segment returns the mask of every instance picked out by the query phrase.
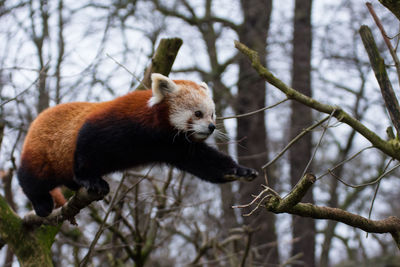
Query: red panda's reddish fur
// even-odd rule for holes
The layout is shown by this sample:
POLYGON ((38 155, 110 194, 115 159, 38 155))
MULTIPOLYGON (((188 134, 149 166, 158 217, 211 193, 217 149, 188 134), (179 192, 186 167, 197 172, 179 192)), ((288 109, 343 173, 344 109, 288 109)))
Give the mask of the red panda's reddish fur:
POLYGON ((124 96, 111 101, 98 103, 78 102, 62 104, 48 109, 41 113, 31 125, 25 140, 22 151, 21 161, 27 164, 37 177, 44 179, 52 179, 47 174, 56 172, 58 176, 68 179, 73 179, 73 163, 76 141, 78 133, 84 122, 92 120, 100 120, 112 109, 118 109, 117 113, 122 117, 126 117, 134 115, 137 119, 154 126, 158 125, 162 125, 168 122, 167 114, 162 114, 161 121, 151 120, 149 109, 147 102, 152 94, 150 89, 143 91, 136 91, 124 96), (43 162, 47 162, 46 166, 42 166, 43 162), (38 169, 41 172, 37 173, 38 169))

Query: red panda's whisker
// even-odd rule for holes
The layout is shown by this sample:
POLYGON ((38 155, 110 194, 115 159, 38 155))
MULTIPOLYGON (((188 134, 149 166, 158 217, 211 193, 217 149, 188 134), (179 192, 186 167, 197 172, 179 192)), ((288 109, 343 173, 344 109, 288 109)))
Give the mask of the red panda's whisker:
POLYGON ((228 141, 231 139, 228 134, 221 132, 223 131, 217 130, 215 132, 215 137, 218 139, 228 141))

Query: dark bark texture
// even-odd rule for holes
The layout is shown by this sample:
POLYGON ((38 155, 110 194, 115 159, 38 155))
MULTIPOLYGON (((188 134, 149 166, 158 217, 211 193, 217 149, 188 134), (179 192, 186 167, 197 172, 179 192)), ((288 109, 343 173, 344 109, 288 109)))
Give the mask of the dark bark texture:
MULTIPOLYGON (((292 87, 307 96, 311 96, 311 59, 312 39, 311 14, 312 0, 296 0, 295 4, 293 46, 292 87)), ((303 257, 301 258, 304 262, 305 266, 315 266, 315 221, 309 218, 301 218, 295 215, 293 218, 293 238, 299 238, 299 241, 293 243, 292 252, 292 256, 302 253, 303 257)), ((291 182, 292 186, 296 185, 303 173, 311 157, 312 147, 311 133, 303 137, 300 141, 293 145, 289 153, 291 182)), ((291 105, 292 109, 290 132, 290 139, 294 138, 300 132, 312 124, 312 114, 310 108, 294 100, 291 105)), ((311 189, 304 198, 305 202, 314 203, 313 197, 311 189)))
POLYGON ((379 0, 379 2, 387 8, 400 20, 400 0, 379 0))
MULTIPOLYGON (((268 160, 267 136, 266 132, 264 111, 254 115, 241 118, 237 120, 237 139, 240 140, 237 146, 239 161, 243 165, 256 169, 262 174, 260 167, 268 160)), ((239 32, 239 37, 241 41, 259 53, 262 64, 265 65, 266 61, 266 49, 272 4, 272 0, 241 0, 244 17, 244 22, 239 32)), ((239 59, 239 67, 240 75, 238 85, 238 96, 236 104, 236 113, 241 114, 258 109, 265 106, 266 88, 265 80, 255 72, 247 58, 241 55, 239 59)), ((260 259, 255 259, 256 261, 260 260, 264 263, 277 263, 279 260, 277 247, 266 244, 273 244, 277 239, 275 228, 275 215, 261 212, 253 216, 244 218, 244 223, 259 229, 253 239, 253 247, 259 247, 260 259)), ((261 174, 258 179, 251 183, 241 183, 239 193, 239 203, 249 203, 252 199, 252 194, 260 190, 260 184, 264 182, 261 174)))

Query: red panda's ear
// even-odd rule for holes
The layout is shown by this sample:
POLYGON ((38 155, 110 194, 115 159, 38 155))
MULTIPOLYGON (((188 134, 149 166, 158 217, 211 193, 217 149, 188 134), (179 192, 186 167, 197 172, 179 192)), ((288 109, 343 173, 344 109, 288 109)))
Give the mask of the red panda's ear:
POLYGON ((151 76, 152 84, 152 91, 153 95, 150 99, 149 102, 149 106, 152 106, 156 104, 161 102, 168 93, 171 93, 176 91, 179 90, 178 86, 170 79, 167 77, 161 74, 157 73, 153 73, 151 76))
POLYGON ((208 94, 210 94, 210 90, 208 86, 205 82, 201 82, 200 85, 201 88, 205 90, 208 94))

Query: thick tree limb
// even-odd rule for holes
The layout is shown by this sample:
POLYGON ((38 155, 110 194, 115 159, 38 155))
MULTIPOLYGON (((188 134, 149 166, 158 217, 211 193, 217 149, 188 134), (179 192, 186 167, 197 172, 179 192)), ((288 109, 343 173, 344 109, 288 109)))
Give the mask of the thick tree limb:
POLYGON ((370 62, 380 87, 381 91, 385 104, 390 116, 392 122, 397 131, 398 136, 400 133, 400 107, 391 83, 388 76, 383 58, 381 57, 371 31, 367 25, 362 25, 359 31, 364 45, 369 57, 370 62))
POLYGON ((140 85, 135 90, 142 90, 146 89, 151 88, 151 73, 160 73, 167 76, 170 72, 173 64, 180 48, 183 42, 181 38, 171 38, 169 39, 161 39, 160 43, 155 53, 152 58, 150 65, 146 68, 143 79, 140 85))
POLYGON ((388 142, 382 139, 376 134, 359 121, 350 115, 341 108, 341 107, 324 104, 312 98, 305 95, 290 87, 277 78, 267 69, 261 64, 257 53, 238 41, 235 41, 235 47, 248 57, 250 60, 254 69, 271 84, 284 93, 289 98, 297 101, 315 110, 328 114, 332 114, 335 118, 351 127, 371 142, 373 146, 379 149, 388 155, 399 160, 400 160, 400 145, 396 140, 388 141, 388 142))
POLYGON ((301 200, 314 183, 315 181, 315 176, 311 174, 306 174, 286 197, 282 198, 271 194, 266 197, 262 198, 265 206, 268 211, 278 214, 279 213, 287 213, 304 217, 309 217, 315 219, 328 219, 344 223, 348 225, 365 231, 371 233, 391 233, 398 246, 400 249, 400 219, 393 216, 380 220, 372 220, 356 214, 351 213, 341 209, 315 205, 308 203, 300 203, 301 200))
POLYGON ((316 219, 328 219, 338 221, 370 233, 391 233, 395 240, 398 246, 400 246, 399 239, 398 239, 400 231, 400 219, 393 216, 380 220, 371 220, 359 215, 348 212, 341 209, 314 205, 309 203, 300 203, 290 202, 291 206, 285 203, 286 198, 298 200, 300 199, 302 194, 308 190, 315 181, 315 177, 311 175, 305 175, 296 187, 298 188, 294 190, 284 199, 280 200, 275 196, 270 197, 266 203, 267 210, 276 213, 288 213, 298 215, 304 217, 310 217, 316 219))
POLYGON ((54 237, 58 231, 58 227, 49 226, 32 229, 25 227, 20 217, 13 211, 11 209, 4 198, 0 194, 0 238, 2 242, 7 244, 12 250, 18 258, 19 262, 21 266, 38 266, 36 262, 40 261, 43 266, 52 266, 51 255, 51 245, 54 241, 54 237))
POLYGON ((380 3, 387 8, 400 20, 400 0, 379 0, 380 3))
MULTIPOLYGON (((278 214, 279 213, 284 213, 317 219, 328 219, 344 223, 348 225, 365 231, 371 233, 390 233, 393 237, 400 250, 400 218, 392 216, 381 220, 372 220, 356 214, 351 213, 341 209, 315 205, 310 203, 300 203, 301 200, 316 181, 315 176, 311 174, 306 174, 298 183, 288 195, 282 198, 278 195, 270 193, 266 196, 259 194, 254 201, 247 205, 235 206, 238 208, 243 208, 248 207, 256 202, 259 202, 255 209, 256 209, 261 205, 265 206, 268 211, 278 214)), ((263 192, 267 193, 271 191, 264 190, 263 192)))

